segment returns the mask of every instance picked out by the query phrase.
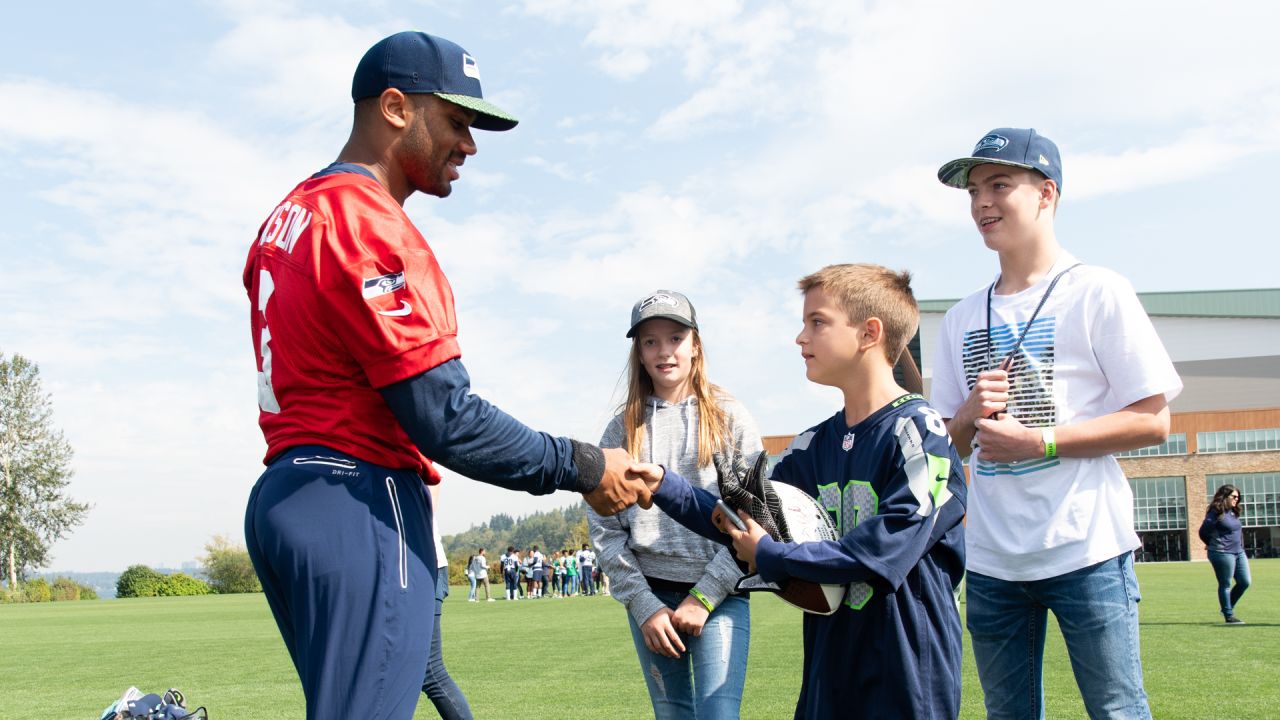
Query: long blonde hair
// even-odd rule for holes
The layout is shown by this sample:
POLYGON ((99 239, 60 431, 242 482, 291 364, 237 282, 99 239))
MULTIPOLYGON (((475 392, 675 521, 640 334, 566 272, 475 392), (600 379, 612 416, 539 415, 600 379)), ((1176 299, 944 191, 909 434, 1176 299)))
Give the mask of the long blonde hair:
MULTIPOLYGON (((725 391, 707 380, 705 369, 705 353, 697 329, 690 329, 693 345, 696 351, 691 361, 690 384, 698 403, 698 466, 703 467, 711 464, 715 453, 725 451, 731 444, 728 415, 720 405, 718 396, 724 395, 725 391)), ((645 430, 644 423, 646 399, 654 393, 653 383, 641 360, 640 338, 638 334, 633 339, 628 364, 628 388, 627 397, 621 408, 623 417, 625 448, 633 457, 640 457, 645 430)))

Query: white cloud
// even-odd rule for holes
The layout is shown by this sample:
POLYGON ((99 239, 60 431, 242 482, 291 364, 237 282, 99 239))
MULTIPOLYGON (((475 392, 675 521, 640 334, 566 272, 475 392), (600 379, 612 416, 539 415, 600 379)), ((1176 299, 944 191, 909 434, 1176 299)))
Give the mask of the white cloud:
POLYGON ((292 3, 276 3, 271 6, 260 6, 255 3, 242 3, 232 8, 237 24, 211 48, 210 65, 214 70, 234 73, 251 80, 245 84, 249 95, 256 103, 255 113, 265 112, 295 120, 301 118, 330 127, 336 119, 349 117, 351 79, 356 63, 371 45, 394 29, 383 33, 374 28, 357 26, 338 16, 300 14, 292 3))

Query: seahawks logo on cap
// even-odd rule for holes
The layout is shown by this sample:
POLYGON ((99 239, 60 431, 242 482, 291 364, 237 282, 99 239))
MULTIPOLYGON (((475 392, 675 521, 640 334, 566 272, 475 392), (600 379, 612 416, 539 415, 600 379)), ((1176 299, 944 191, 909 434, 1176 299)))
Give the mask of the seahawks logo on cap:
POLYGON ((972 154, 977 155, 980 151, 989 150, 997 152, 1004 148, 1010 142, 1005 137, 993 134, 989 134, 979 140, 973 150, 972 154))
POLYGON ((660 293, 649 296, 642 301, 640 305, 640 310, 643 310, 651 306, 659 303, 673 307, 679 307, 679 302, 673 297, 667 294, 660 293))

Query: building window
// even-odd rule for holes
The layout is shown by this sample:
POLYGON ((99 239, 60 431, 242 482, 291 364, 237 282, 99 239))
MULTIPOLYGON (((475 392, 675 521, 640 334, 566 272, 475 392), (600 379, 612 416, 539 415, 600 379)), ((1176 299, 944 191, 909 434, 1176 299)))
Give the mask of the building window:
POLYGON ((1139 532, 1151 530, 1186 530, 1187 524, 1185 493, 1185 477, 1151 477, 1149 478, 1135 478, 1130 480, 1134 498, 1135 530, 1139 532))
POLYGON ((1115 457, 1137 457, 1187 455, 1186 433, 1169 434, 1167 441, 1160 444, 1117 453, 1115 457))
POLYGON ((1280 450, 1280 428, 1207 432, 1197 433, 1198 453, 1227 453, 1274 450, 1280 450))
POLYGON ((1141 562, 1188 560, 1185 478, 1180 477, 1131 478, 1130 483, 1134 499, 1135 528, 1143 545, 1135 554, 1135 559, 1141 562))

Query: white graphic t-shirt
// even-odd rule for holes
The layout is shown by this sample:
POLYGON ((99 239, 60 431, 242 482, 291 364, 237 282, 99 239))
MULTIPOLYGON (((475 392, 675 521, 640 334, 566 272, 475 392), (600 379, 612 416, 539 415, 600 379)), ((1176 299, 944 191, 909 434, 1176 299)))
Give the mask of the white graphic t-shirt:
MULTIPOLYGON (((1009 412, 1029 427, 1068 425, 1110 414, 1146 397, 1162 393, 1171 402, 1182 389, 1182 382, 1130 283, 1119 275, 1101 267, 1082 265, 1063 275, 1038 313, 1009 369, 1011 384, 1009 412)), ((1140 545, 1133 526, 1133 497, 1128 483, 1114 457, 1035 459, 1012 464, 981 461, 971 455, 966 549, 968 570, 1010 581, 1038 580, 1064 574, 1131 551, 1140 545)), ((1038 284, 1014 295, 991 295, 989 326, 987 287, 969 296, 948 311, 942 323, 935 360, 931 402, 944 417, 952 417, 969 394, 979 372, 998 367, 1012 349, 1053 278, 1079 261, 1065 253, 1038 284)))

